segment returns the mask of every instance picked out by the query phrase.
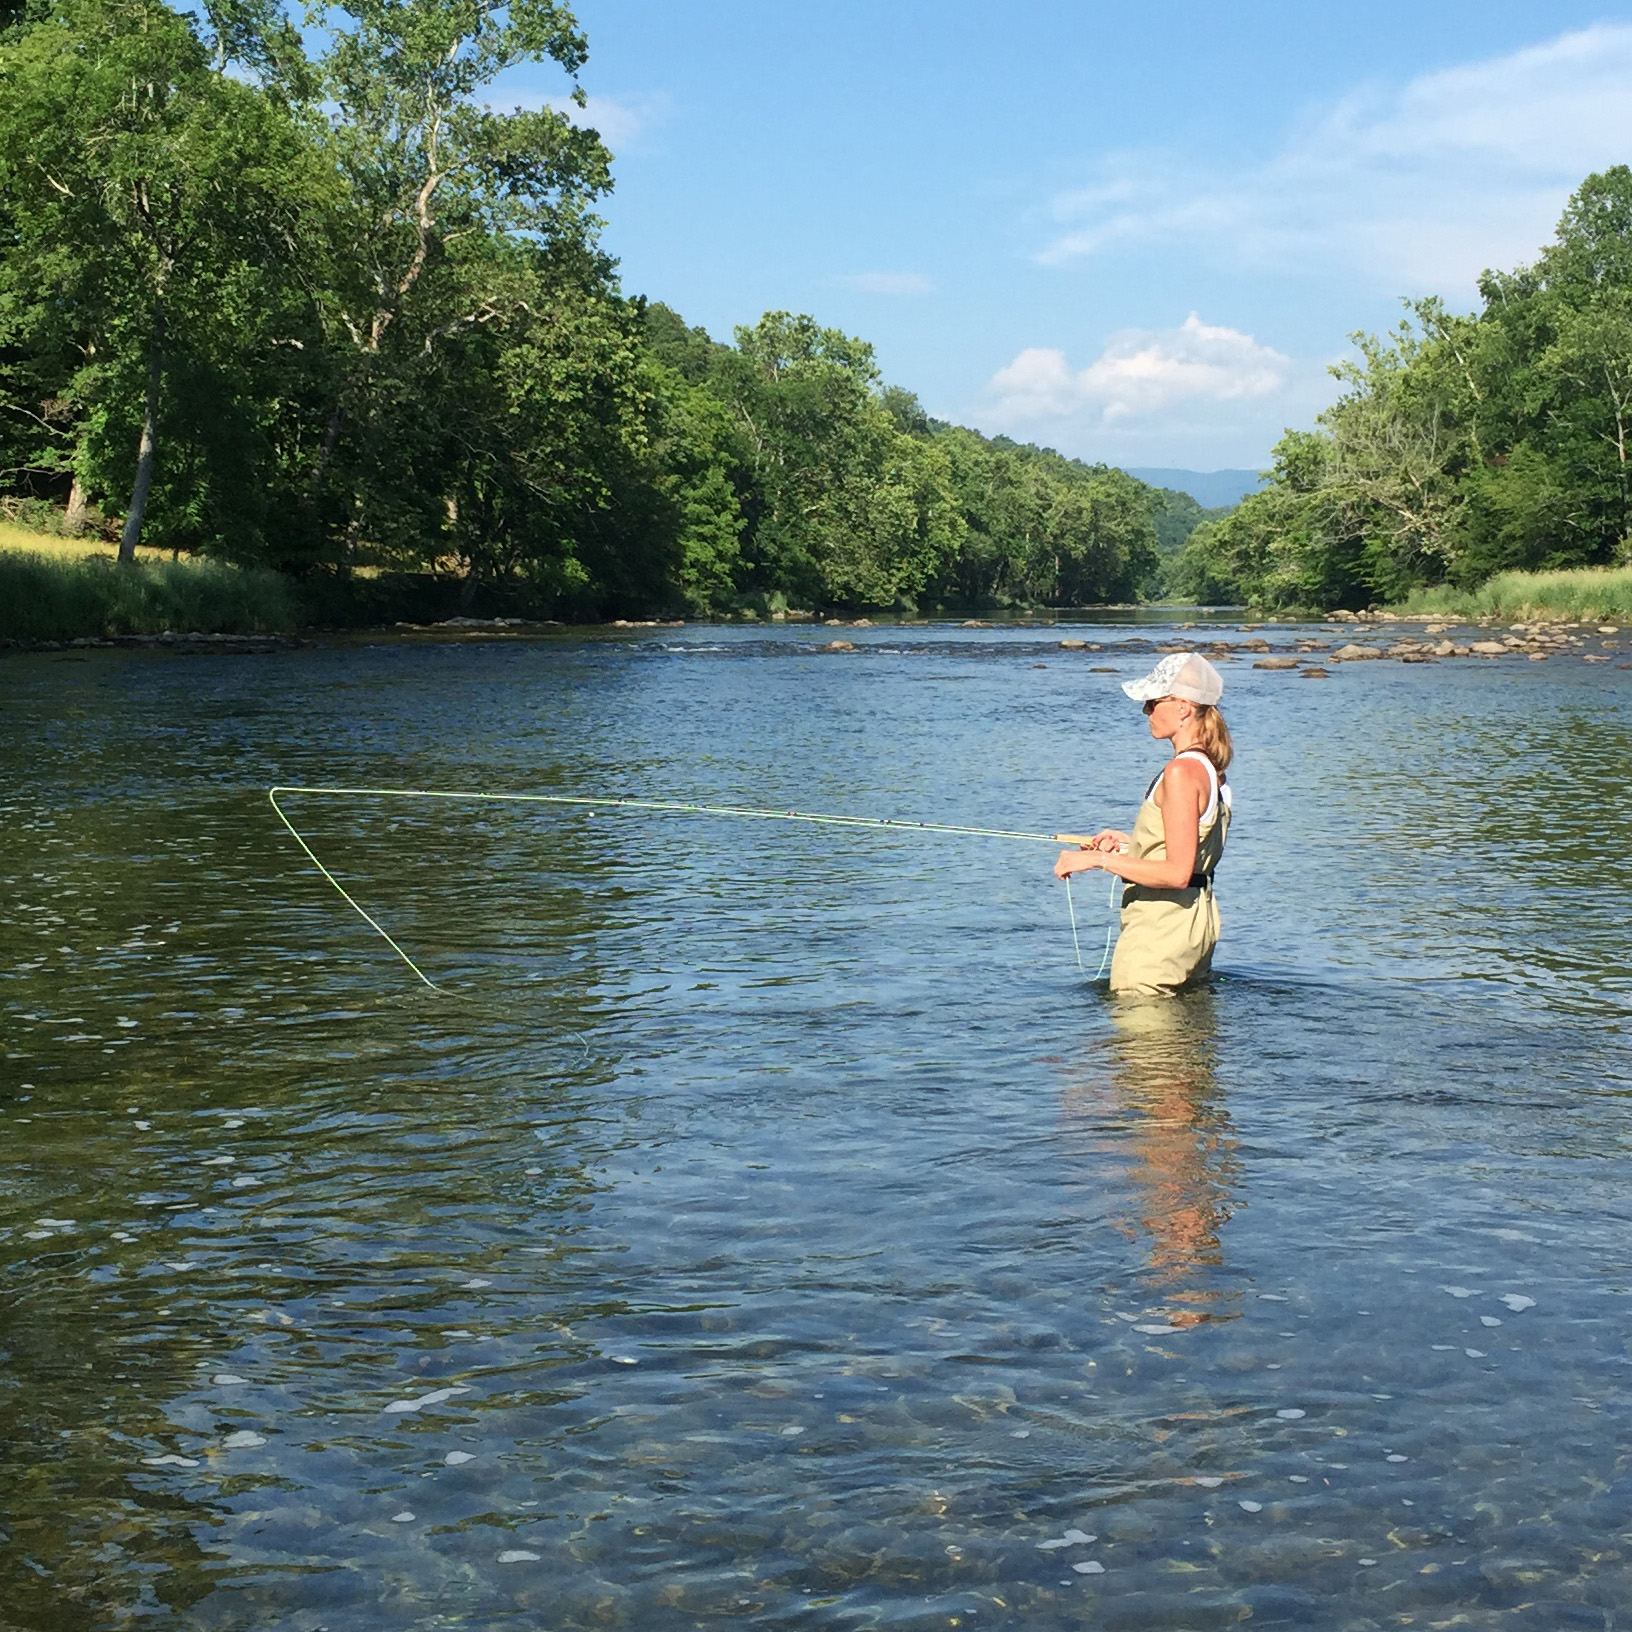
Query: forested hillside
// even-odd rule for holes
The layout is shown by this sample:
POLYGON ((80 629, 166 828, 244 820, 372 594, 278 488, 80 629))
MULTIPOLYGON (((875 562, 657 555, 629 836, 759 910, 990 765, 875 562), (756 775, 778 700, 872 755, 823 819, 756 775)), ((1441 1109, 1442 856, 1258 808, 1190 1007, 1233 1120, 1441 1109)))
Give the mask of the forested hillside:
POLYGON ((1410 303, 1408 316, 1389 337, 1358 335, 1359 360, 1338 370, 1348 389, 1311 432, 1288 432, 1274 452, 1273 481, 1229 515, 1197 530, 1174 567, 1175 590, 1202 599, 1241 599, 1270 609, 1303 606, 1357 608, 1436 583, 1469 588, 1502 571, 1627 563, 1632 554, 1632 170, 1618 166, 1588 178, 1565 209, 1556 238, 1529 268, 1483 275, 1481 311, 1463 317, 1433 298, 1410 303))
POLYGON ((360 569, 435 578, 468 605, 499 605, 566 617, 661 612, 715 613, 770 601, 813 607, 1074 603, 1129 599, 1158 587, 1157 519, 1172 499, 1117 471, 930 421, 910 393, 884 386, 867 344, 802 316, 771 312, 725 345, 623 289, 597 238, 612 162, 600 138, 553 109, 505 112, 488 105, 496 75, 542 61, 575 76, 588 48, 569 10, 548 0, 313 0, 297 32, 275 0, 209 0, 187 14, 154 0, 43 0, 0 15, 0 227, 0 497, 68 528, 117 525, 127 558, 139 542, 343 585, 360 569))

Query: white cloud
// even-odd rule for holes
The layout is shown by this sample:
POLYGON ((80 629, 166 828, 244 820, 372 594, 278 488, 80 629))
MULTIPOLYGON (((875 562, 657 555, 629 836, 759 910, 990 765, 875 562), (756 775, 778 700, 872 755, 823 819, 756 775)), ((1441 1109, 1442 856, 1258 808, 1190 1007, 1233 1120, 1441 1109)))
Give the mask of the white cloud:
POLYGON ((549 108, 563 115, 576 127, 596 129, 608 147, 615 151, 627 145, 651 126, 666 111, 661 99, 622 100, 610 97, 590 95, 582 108, 568 96, 520 89, 497 88, 486 104, 495 111, 506 112, 516 110, 537 112, 549 108))
POLYGON ((1203 323, 1194 312, 1179 327, 1163 331, 1129 330, 1113 336, 1100 356, 1084 368, 1075 371, 1059 349, 1028 348, 992 377, 989 386, 995 419, 1010 424, 1095 416, 1104 427, 1163 413, 1185 405, 1245 403, 1274 397, 1289 383, 1290 358, 1237 329, 1203 323))
POLYGON ((915 296, 933 293, 936 286, 927 276, 913 272, 878 272, 850 274, 839 280, 865 293, 895 296, 915 296))
POLYGON ((1059 418, 1073 414, 1083 406, 1084 398, 1080 385, 1080 376, 1071 369, 1063 351, 1049 348, 1027 348, 991 378, 988 389, 993 399, 995 413, 1005 422, 1059 418))
POLYGON ((1044 264, 1062 265, 1142 243, 1176 245, 1241 266, 1285 270, 1353 269, 1390 292, 1470 293, 1480 270, 1526 263, 1551 235, 1566 197, 1588 172, 1632 158, 1632 26, 1605 23, 1507 55, 1421 76, 1399 86, 1368 85, 1309 117, 1269 160, 1227 173, 1179 154, 1125 153, 1107 160, 1092 184, 1055 198, 1052 209, 1061 230, 1037 255, 1044 264))

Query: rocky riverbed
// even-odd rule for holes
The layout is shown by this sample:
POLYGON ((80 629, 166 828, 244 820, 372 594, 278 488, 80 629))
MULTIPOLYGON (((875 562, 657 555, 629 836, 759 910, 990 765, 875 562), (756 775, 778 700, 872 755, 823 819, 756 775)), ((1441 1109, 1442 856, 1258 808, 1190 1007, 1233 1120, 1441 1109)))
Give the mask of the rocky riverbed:
MULTIPOLYGON (((1218 637, 1148 642, 1153 651, 1197 651, 1217 662, 1237 661, 1244 654, 1255 655, 1254 668, 1327 678, 1330 666, 1357 662, 1394 661, 1410 664, 1431 664, 1450 659, 1488 660, 1515 657, 1537 662, 1559 657, 1590 664, 1610 663, 1632 656, 1626 629, 1616 624, 1540 621, 1497 626, 1428 619, 1408 620, 1389 615, 1332 614, 1326 624, 1356 627, 1355 636, 1340 643, 1307 633, 1307 624, 1277 642, 1260 633, 1241 640, 1218 637)), ((1107 645, 1069 637, 1057 643, 1063 651, 1104 651, 1107 645)), ((1126 651, 1135 643, 1123 642, 1116 649, 1126 651)), ((1632 669, 1632 660, 1618 666, 1632 669)))

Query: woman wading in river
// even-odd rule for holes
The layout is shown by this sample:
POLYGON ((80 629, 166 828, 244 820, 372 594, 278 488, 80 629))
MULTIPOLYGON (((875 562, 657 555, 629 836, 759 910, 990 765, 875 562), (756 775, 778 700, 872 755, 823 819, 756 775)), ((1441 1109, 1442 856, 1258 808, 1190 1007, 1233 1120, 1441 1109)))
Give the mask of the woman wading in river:
POLYGON ((1231 813, 1231 795, 1223 777, 1232 756, 1231 737, 1217 706, 1224 684, 1216 668, 1199 654, 1170 654, 1142 679, 1122 685, 1127 696, 1143 703, 1152 738, 1172 744, 1173 758, 1152 783, 1137 813, 1132 834, 1108 829, 1078 841, 1082 848, 1062 852, 1053 869, 1062 880, 1077 872, 1102 868, 1123 879, 1121 930, 1111 967, 1110 988, 1114 994, 1166 996, 1208 972, 1220 929, 1212 876, 1224 849, 1231 813))

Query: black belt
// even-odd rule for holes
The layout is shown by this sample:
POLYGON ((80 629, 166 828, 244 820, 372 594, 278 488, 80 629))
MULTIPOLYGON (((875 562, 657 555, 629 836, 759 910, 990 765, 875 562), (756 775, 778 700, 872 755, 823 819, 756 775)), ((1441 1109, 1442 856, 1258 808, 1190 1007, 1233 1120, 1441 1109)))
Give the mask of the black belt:
MULTIPOLYGON (((1213 885, 1214 872, 1192 874, 1187 884, 1179 887, 1193 889, 1211 889, 1213 885)), ((1129 892, 1138 889, 1156 890, 1157 886, 1139 886, 1127 881, 1126 887, 1129 892)))

